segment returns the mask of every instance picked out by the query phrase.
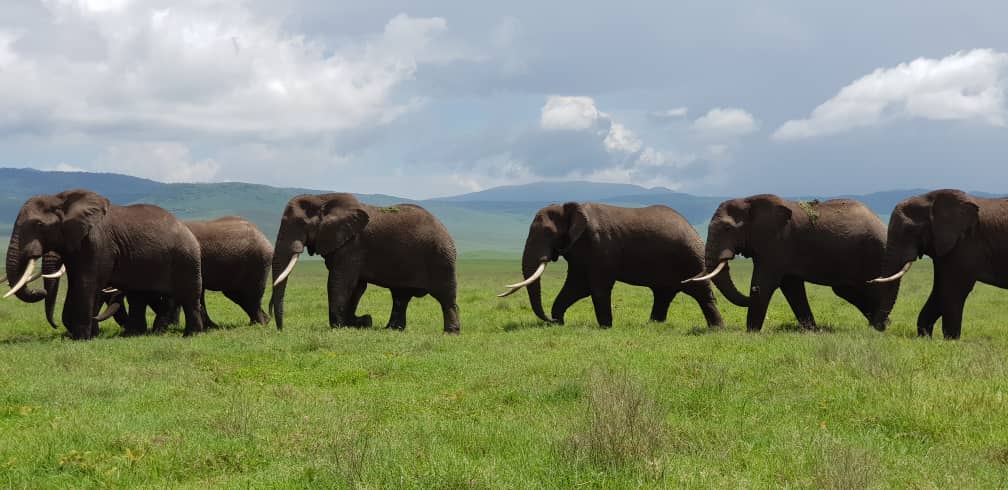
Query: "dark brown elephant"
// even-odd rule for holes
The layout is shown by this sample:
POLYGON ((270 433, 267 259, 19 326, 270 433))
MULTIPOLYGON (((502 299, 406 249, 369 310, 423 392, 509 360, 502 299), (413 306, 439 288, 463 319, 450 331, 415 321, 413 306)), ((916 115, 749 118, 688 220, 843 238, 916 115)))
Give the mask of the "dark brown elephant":
MULTIPOLYGON (((727 264, 737 253, 754 259, 746 326, 749 331, 761 331, 771 297, 777 289, 781 289, 800 325, 810 328, 815 326, 815 320, 807 300, 805 282, 830 286, 837 295, 857 307, 875 329, 884 330, 897 295, 899 283, 883 284, 866 284, 867 280, 877 276, 881 269, 886 237, 885 227, 877 215, 861 203, 847 199, 804 202, 789 201, 774 195, 764 194, 729 200, 720 204, 709 224, 706 248, 706 277, 713 276, 718 287, 731 282, 727 264), (718 276, 724 276, 726 280, 718 281, 718 276)), ((731 287, 726 294, 734 294, 735 287, 731 287)))
POLYGON ((316 195, 300 195, 291 199, 285 208, 275 244, 272 267, 274 287, 269 306, 279 330, 283 325, 283 302, 288 277, 294 268, 299 256, 307 248, 309 255, 321 255, 329 272, 327 285, 330 327, 371 325, 371 316, 356 316, 358 304, 368 284, 389 288, 394 301, 387 328, 404 329, 406 325, 406 311, 410 299, 431 294, 442 306, 445 333, 459 333, 460 327, 456 297, 457 286, 455 269, 456 253, 454 242, 442 224, 424 208, 410 204, 401 204, 389 207, 377 207, 363 204, 350 194, 332 193, 316 195))
MULTIPOLYGON (((651 206, 643 208, 627 208, 595 203, 568 202, 562 205, 556 204, 540 209, 532 222, 525 245, 522 262, 523 281, 509 286, 509 290, 499 296, 507 296, 526 286, 533 311, 542 321, 563 323, 566 310, 578 300, 591 296, 599 326, 608 327, 612 325, 611 292, 616 281, 650 288, 655 296, 650 318, 655 321, 665 321, 671 300, 681 291, 693 297, 699 305, 709 326, 718 327, 723 324, 709 281, 682 282, 703 270, 703 243, 696 231, 678 212, 666 206, 651 206), (551 317, 544 313, 541 296, 540 278, 548 262, 557 260, 562 256, 568 263, 567 277, 552 306, 551 317)), ((736 300, 744 302, 744 297, 736 291, 736 300)))
MULTIPOLYGON (((267 324, 270 318, 261 307, 273 252, 272 245, 253 223, 239 216, 228 216, 209 221, 186 221, 185 225, 189 228, 200 243, 204 292, 201 296, 204 326, 211 328, 217 327, 206 310, 205 290, 219 291, 241 308, 249 316, 250 324, 267 324)), ((128 335, 146 332, 146 307, 151 307, 156 313, 154 328, 159 331, 170 324, 178 322, 178 306, 172 298, 141 291, 107 293, 104 301, 109 304, 109 309, 100 316, 102 320, 112 315, 128 335), (129 309, 123 308, 123 298, 128 303, 129 309)), ((49 298, 54 298, 58 287, 58 272, 55 278, 45 278, 47 295, 46 314, 51 323, 53 303, 49 298)), ((43 266, 43 272, 52 269, 54 265, 43 266)))
POLYGON ((167 211, 152 205, 115 206, 102 196, 86 190, 72 190, 53 195, 34 196, 24 204, 15 222, 6 259, 7 277, 12 289, 7 295, 15 294, 24 301, 37 301, 45 297, 45 292, 23 289, 40 257, 53 251, 62 259, 70 285, 62 313, 63 322, 73 338, 86 340, 97 334, 97 323, 94 318, 103 287, 109 286, 123 290, 143 290, 174 296, 182 306, 186 319, 186 336, 203 330, 199 299, 202 288, 199 244, 189 229, 167 211))
POLYGON ((1008 288, 1008 199, 990 199, 973 196, 958 190, 938 190, 906 199, 895 207, 890 218, 885 258, 882 276, 872 282, 881 283, 899 280, 915 260, 925 255, 931 256, 934 264, 934 276, 932 289, 918 316, 917 327, 918 335, 930 337, 937 319, 942 318, 942 328, 945 338, 956 339, 961 336, 962 316, 965 301, 977 281, 1003 288, 1008 288))

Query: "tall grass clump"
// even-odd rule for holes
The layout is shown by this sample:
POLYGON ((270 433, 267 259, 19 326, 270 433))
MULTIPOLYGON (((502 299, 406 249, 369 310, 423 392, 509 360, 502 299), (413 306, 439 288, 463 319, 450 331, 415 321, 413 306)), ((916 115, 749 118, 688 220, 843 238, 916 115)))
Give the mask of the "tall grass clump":
POLYGON ((618 467, 648 460, 664 446, 666 433, 663 410, 643 385, 635 382, 625 373, 593 372, 588 377, 588 386, 582 418, 569 439, 569 444, 577 459, 602 468, 618 467))

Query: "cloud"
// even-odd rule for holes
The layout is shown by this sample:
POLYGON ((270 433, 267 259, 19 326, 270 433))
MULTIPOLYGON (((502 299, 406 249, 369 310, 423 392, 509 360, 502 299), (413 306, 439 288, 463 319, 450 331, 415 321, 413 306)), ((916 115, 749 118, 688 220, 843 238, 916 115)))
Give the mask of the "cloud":
POLYGON ((1008 54, 987 49, 978 49, 966 52, 958 52, 942 59, 921 58, 886 69, 880 68, 842 88, 837 95, 815 108, 809 118, 787 121, 773 133, 773 140, 787 141, 838 133, 861 127, 874 126, 893 118, 917 118, 933 120, 971 120, 994 126, 1003 126, 1005 122, 1005 91, 1008 78, 1008 54))
POLYGON ((648 113, 648 117, 655 120, 660 121, 673 120, 685 118, 688 114, 688 107, 677 107, 675 108, 659 111, 655 111, 648 113))
POLYGON ((540 128, 548 130, 584 130, 593 128, 598 124, 599 120, 607 117, 599 112, 592 97, 576 96, 550 96, 541 111, 540 122, 540 128))
POLYGON ((758 129, 758 125, 753 115, 744 110, 735 108, 714 108, 693 122, 691 128, 698 132, 710 135, 721 136, 737 136, 752 133, 758 129))
POLYGON ((204 182, 212 180, 220 169, 220 164, 212 159, 193 159, 189 147, 176 142, 162 142, 158 143, 132 143, 110 146, 98 157, 97 162, 102 170, 133 175, 163 182, 204 182))
POLYGON ((302 36, 286 32, 277 20, 255 15, 241 3, 193 1, 173 2, 169 8, 153 8, 146 1, 44 1, 47 19, 37 19, 40 29, 22 29, 0 23, 0 104, 6 109, 0 119, 0 129, 44 127, 51 131, 95 132, 134 127, 150 131, 256 135, 276 138, 386 124, 419 107, 423 98, 398 98, 396 89, 412 79, 421 63, 442 63, 473 55, 438 45, 438 38, 448 29, 446 20, 438 17, 416 18, 401 14, 392 17, 380 32, 339 46, 324 46, 302 36))

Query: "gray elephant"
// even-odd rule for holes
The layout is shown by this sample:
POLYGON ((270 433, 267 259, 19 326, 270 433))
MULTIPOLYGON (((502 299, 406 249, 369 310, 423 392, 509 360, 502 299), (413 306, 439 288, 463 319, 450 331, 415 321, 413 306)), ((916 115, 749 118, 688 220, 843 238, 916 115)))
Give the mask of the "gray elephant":
POLYGON ((941 318, 944 338, 957 339, 961 336, 962 316, 965 301, 977 281, 1003 288, 1008 288, 1008 199, 990 199, 973 196, 958 190, 945 189, 931 192, 906 199, 895 206, 890 218, 884 265, 881 277, 872 281, 879 284, 897 281, 907 272, 914 261, 926 254, 933 259, 933 287, 917 318, 917 335, 931 337, 936 320, 941 318))
POLYGON ((696 231, 678 212, 666 206, 651 206, 643 208, 627 208, 595 203, 568 202, 562 205, 556 204, 540 209, 532 221, 524 249, 522 263, 523 281, 509 286, 509 290, 498 296, 506 296, 526 287, 533 312, 543 321, 563 323, 566 310, 578 300, 591 296, 598 325, 612 327, 611 292, 616 281, 651 288, 654 297, 650 320, 665 321, 671 301, 681 291, 694 298, 699 305, 710 328, 722 326, 722 319, 709 281, 683 282, 704 269, 703 243, 696 231), (558 260, 562 256, 568 262, 567 277, 552 306, 551 316, 547 317, 542 306, 540 278, 549 262, 558 260))
POLYGON ((144 290, 173 296, 181 305, 186 317, 185 335, 189 335, 204 330, 199 300, 202 289, 200 246, 192 232, 171 214, 155 205, 114 206, 104 197, 86 190, 71 190, 52 195, 36 196, 28 200, 21 209, 14 226, 6 258, 7 281, 13 288, 4 297, 16 294, 22 301, 37 301, 45 297, 45 292, 24 289, 40 257, 52 251, 62 258, 69 284, 62 315, 62 321, 74 339, 88 339, 98 333, 95 316, 102 288, 108 286, 124 290, 144 290))
MULTIPOLYGON (((273 249, 268 240, 253 223, 239 216, 227 216, 209 221, 186 221, 185 225, 189 228, 200 243, 204 292, 201 296, 204 326, 211 328, 217 328, 206 310, 205 290, 220 291, 249 315, 250 324, 266 325, 270 319, 260 306, 265 290, 273 249)), ((172 298, 140 291, 106 293, 104 300, 110 306, 98 317, 99 321, 113 316, 127 334, 146 333, 146 307, 151 307, 156 313, 154 328, 159 331, 170 324, 178 322, 178 306, 172 298), (123 307, 124 298, 129 304, 128 312, 123 307)), ((46 315, 51 324, 53 304, 58 285, 58 272, 44 280, 46 292, 46 315)), ((55 266, 49 265, 43 268, 43 273, 55 266)))
POLYGON ((712 271, 697 279, 715 278, 715 282, 730 299, 738 292, 732 284, 727 291, 722 287, 732 283, 726 263, 738 254, 754 259, 746 324, 748 331, 761 331, 771 297, 777 289, 781 289, 800 325, 810 328, 815 326, 815 320, 807 300, 805 282, 830 286, 837 295, 856 306, 874 328, 884 330, 900 284, 866 284, 867 280, 877 276, 881 269, 886 237, 885 227, 877 215, 864 205, 854 200, 840 199, 818 202, 792 201, 768 194, 723 201, 710 221, 706 246, 706 270, 712 271), (725 280, 717 280, 718 276, 724 276, 725 280))
POLYGON ((283 303, 288 278, 303 250, 322 256, 329 271, 327 285, 330 327, 371 325, 371 316, 356 316, 358 304, 369 283, 391 289, 393 304, 387 328, 404 329, 406 325, 406 309, 411 298, 430 294, 441 304, 445 333, 459 334, 460 326, 456 300, 457 286, 455 269, 456 253, 454 242, 442 224, 422 207, 410 204, 401 204, 389 207, 377 207, 363 204, 348 193, 315 194, 293 197, 285 207, 275 245, 272 266, 274 286, 269 306, 279 330, 283 325, 283 303))

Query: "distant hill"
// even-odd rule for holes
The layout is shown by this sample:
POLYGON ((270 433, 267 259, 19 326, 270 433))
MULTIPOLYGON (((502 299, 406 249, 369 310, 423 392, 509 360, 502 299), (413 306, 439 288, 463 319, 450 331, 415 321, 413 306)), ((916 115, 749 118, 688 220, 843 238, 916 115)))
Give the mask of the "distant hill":
MULTIPOLYGON (((496 252, 514 253, 522 248, 533 213, 542 207, 554 202, 592 201, 632 207, 660 204, 675 208, 704 235, 707 223, 718 205, 725 197, 696 196, 658 187, 650 189, 634 185, 581 182, 543 182, 533 184, 498 187, 468 194, 419 201, 382 194, 354 194, 364 202, 376 205, 414 202, 424 206, 443 221, 463 253, 496 252)), ((271 240, 275 237, 283 207, 293 195, 329 191, 277 187, 243 183, 170 184, 118 174, 42 171, 31 169, 0 168, 0 248, 5 247, 11 226, 21 205, 32 195, 54 193, 73 188, 86 188, 107 196, 115 203, 121 205, 144 202, 162 206, 183 219, 207 219, 231 214, 244 216, 257 224, 271 240)), ((864 203, 885 219, 897 203, 907 197, 925 192, 923 188, 879 192, 863 195, 836 196, 856 199, 864 203)), ((794 199, 827 199, 832 196, 798 196, 794 199)), ((996 197, 990 194, 975 193, 982 196, 996 197)))

